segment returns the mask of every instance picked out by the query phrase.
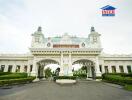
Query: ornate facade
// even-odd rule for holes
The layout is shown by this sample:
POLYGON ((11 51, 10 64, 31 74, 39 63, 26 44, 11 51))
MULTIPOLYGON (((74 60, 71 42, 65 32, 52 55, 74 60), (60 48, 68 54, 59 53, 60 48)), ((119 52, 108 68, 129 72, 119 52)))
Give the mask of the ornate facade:
POLYGON ((132 68, 132 55, 111 55, 102 53, 102 49, 101 45, 100 38, 101 35, 97 32, 95 31, 94 27, 91 27, 91 29, 90 33, 87 38, 82 38, 74 36, 71 36, 66 33, 62 36, 60 36, 47 38, 46 39, 42 33, 42 30, 40 26, 37 31, 32 34, 32 41, 30 49, 30 54, 0 54, 0 70, 6 72, 26 72, 30 75, 35 76, 42 76, 44 75, 43 71, 45 66, 49 64, 56 64, 60 65, 60 75, 71 75, 72 73, 72 65, 77 64, 82 64, 82 65, 87 67, 87 77, 101 76, 102 73, 130 73, 132 68))

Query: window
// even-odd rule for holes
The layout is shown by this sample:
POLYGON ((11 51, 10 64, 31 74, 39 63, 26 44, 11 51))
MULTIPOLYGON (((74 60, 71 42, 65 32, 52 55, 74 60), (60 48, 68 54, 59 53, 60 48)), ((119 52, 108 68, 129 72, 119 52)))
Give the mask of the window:
POLYGON ((35 37, 35 42, 39 43, 39 37, 35 37))
POLYGON ((32 69, 33 65, 30 65, 30 72, 32 72, 32 69))
POLYGON ((85 47, 85 43, 82 43, 82 47, 85 47))
POLYGON ((124 71, 123 66, 119 66, 120 73, 124 73, 124 71))
POLYGON ((47 43, 47 47, 50 47, 51 45, 51 43, 47 43))
POLYGON ((1 65, 1 69, 0 67, 1 72, 4 72, 5 66, 6 65, 1 65))
POLYGON ((132 71, 131 70, 131 66, 129 64, 127 67, 128 73, 131 73, 132 71))
POLYGON ((115 66, 111 66, 112 68, 112 73, 116 73, 116 67, 115 66))
POLYGON ((99 65, 100 71, 101 73, 102 71, 102 65, 99 65))
POLYGON ((25 65, 24 68, 24 72, 27 72, 27 65, 25 65))
POLYGON ((108 73, 108 66, 104 66, 105 72, 106 73, 108 73))
POLYGON ((11 72, 12 70, 12 65, 9 65, 8 68, 8 72, 11 72))
POLYGON ((16 72, 20 72, 20 65, 17 65, 16 70, 16 72))
POLYGON ((97 37, 95 35, 93 38, 93 43, 96 43, 97 41, 97 37))

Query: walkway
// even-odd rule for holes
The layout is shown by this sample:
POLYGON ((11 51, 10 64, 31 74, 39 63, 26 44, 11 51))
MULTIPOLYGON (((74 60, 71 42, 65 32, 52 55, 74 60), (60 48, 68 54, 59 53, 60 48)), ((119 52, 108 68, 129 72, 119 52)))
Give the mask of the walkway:
POLYGON ((105 83, 101 82, 90 81, 86 81, 78 82, 77 84, 73 85, 59 85, 53 82, 41 81, 43 82, 34 83, 18 86, 14 86, 13 88, 9 89, 4 89, 0 88, 0 100, 132 100, 132 92, 127 91, 120 88, 120 87, 105 83))

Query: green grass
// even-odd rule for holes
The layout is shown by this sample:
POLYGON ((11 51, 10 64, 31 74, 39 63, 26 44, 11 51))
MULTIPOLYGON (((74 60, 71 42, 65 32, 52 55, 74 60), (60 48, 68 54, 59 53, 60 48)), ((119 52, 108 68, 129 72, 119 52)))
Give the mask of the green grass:
POLYGON ((123 87, 127 90, 132 91, 132 85, 126 85, 123 87))

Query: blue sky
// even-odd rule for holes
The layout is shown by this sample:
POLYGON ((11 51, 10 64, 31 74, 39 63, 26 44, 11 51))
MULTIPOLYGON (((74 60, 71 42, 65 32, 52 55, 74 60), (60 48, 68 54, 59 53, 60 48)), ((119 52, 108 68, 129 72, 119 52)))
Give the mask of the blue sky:
POLYGON ((90 31, 90 26, 94 26, 97 32, 99 32, 102 36, 101 35, 102 46, 104 49, 103 51, 107 53, 112 53, 110 54, 116 53, 120 54, 122 53, 127 54, 132 53, 132 38, 131 40, 132 34, 132 28, 131 30, 132 22, 132 12, 131 14, 132 8, 132 1, 130 0, 0 0, 0 36, 1 34, 0 43, 0 53, 24 53, 29 52, 28 48, 30 47, 31 39, 31 34, 36 30, 38 26, 42 26, 43 30, 43 33, 45 37, 60 35, 61 35, 67 31, 70 35, 74 35, 84 37, 88 37, 88 35, 90 31), (117 8, 116 11, 116 16, 114 17, 102 17, 101 14, 101 7, 105 6, 107 5, 111 5, 117 8))

